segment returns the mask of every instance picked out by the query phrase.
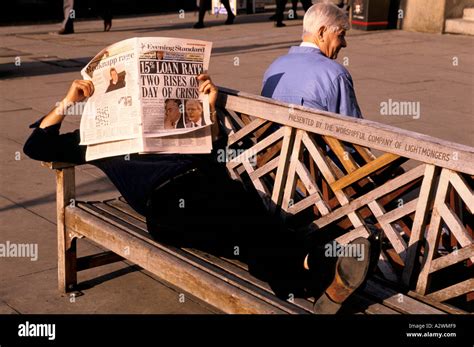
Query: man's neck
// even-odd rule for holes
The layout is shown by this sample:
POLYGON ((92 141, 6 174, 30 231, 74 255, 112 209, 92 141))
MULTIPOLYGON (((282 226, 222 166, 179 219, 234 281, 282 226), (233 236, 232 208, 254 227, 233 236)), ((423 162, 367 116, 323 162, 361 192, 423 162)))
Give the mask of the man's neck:
POLYGON ((318 45, 317 40, 314 35, 311 35, 307 34, 302 37, 302 43, 299 45, 305 47, 310 47, 320 49, 318 45))

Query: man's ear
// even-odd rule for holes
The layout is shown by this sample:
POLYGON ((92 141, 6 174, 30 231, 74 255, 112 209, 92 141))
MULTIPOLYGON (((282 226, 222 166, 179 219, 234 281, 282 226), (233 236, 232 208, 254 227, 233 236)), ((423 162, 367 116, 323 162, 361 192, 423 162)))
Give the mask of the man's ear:
POLYGON ((324 34, 327 30, 327 27, 326 26, 322 26, 318 29, 317 33, 317 37, 318 41, 323 42, 324 42, 324 34))

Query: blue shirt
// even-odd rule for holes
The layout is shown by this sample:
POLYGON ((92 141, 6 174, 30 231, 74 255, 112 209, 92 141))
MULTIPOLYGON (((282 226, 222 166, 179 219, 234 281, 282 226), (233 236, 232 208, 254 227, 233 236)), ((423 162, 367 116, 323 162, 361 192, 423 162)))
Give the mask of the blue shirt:
POLYGON ((353 117, 362 118, 361 112, 357 102, 350 73, 339 63, 324 56, 318 48, 302 46, 293 46, 288 54, 278 58, 272 63, 265 73, 263 80, 262 96, 269 97, 283 102, 300 105, 353 117))

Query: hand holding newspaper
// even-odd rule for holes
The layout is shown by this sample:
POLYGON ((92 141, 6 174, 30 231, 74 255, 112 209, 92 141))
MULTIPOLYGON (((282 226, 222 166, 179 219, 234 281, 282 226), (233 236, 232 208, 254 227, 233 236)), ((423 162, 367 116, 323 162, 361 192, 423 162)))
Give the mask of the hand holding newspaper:
POLYGON ((82 115, 80 129, 81 145, 87 145, 86 157, 88 161, 107 157, 135 153, 209 153, 212 148, 209 103, 206 95, 200 95, 197 76, 208 69, 212 44, 211 42, 186 39, 153 37, 125 39, 105 48, 91 60, 81 72, 84 79, 93 80, 95 92, 87 101, 82 115))

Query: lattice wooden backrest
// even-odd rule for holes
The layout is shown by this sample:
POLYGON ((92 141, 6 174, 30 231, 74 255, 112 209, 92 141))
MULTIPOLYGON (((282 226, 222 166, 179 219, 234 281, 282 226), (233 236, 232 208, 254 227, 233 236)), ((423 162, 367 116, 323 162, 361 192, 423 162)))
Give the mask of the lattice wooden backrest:
POLYGON ((284 217, 300 222, 307 222, 309 227, 316 230, 335 223, 346 231, 335 239, 344 244, 357 237, 369 235, 367 223, 372 223, 383 230, 385 242, 378 266, 382 274, 389 280, 408 286, 416 284, 417 291, 442 301, 468 294, 474 290, 474 280, 468 276, 473 267, 474 256, 472 211, 474 207, 474 148, 446 141, 366 120, 362 120, 286 104, 262 97, 221 88, 218 104, 229 135, 228 149, 237 155, 226 164, 231 176, 253 186, 259 193, 269 210, 279 209, 284 217), (430 283, 430 279, 448 269, 458 268, 461 275, 449 283, 430 283))

